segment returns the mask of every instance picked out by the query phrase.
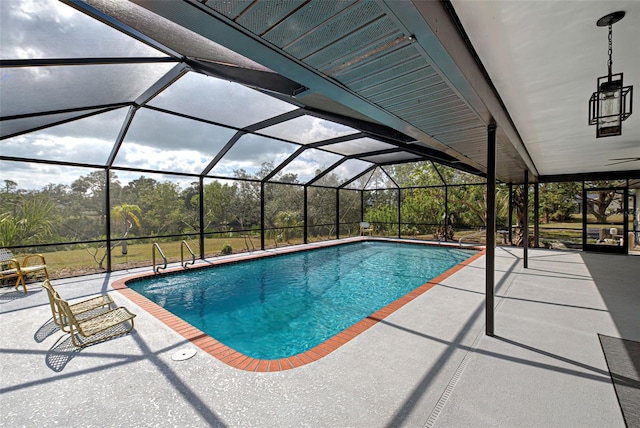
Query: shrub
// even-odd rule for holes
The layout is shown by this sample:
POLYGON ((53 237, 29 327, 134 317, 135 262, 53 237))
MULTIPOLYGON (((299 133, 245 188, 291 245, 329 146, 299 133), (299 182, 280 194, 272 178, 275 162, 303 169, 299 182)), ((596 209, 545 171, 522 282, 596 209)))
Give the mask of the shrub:
POLYGON ((221 254, 227 255, 232 253, 232 247, 229 243, 225 243, 222 247, 221 250, 221 254))

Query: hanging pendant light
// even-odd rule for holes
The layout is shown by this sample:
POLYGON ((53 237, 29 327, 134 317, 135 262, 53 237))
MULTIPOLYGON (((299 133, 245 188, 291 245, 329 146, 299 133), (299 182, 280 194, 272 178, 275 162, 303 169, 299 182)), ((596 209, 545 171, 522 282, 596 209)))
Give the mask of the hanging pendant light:
POLYGON ((632 92, 633 86, 623 87, 623 73, 612 74, 612 25, 622 19, 625 15, 625 11, 618 11, 605 16, 601 18, 596 22, 598 27, 608 26, 609 31, 608 36, 608 76, 598 77, 597 84, 597 91, 592 94, 589 103, 589 125, 596 125, 596 138, 620 135, 622 134, 622 122, 628 118, 632 112, 632 92))

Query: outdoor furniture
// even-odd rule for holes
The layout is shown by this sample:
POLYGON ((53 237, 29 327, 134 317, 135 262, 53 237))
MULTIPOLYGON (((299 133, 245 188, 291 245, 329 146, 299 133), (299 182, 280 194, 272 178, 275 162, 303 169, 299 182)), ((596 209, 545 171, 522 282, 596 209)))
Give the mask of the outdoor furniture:
MULTIPOLYGON (((75 303, 69 305, 69 307, 78 321, 81 321, 92 317, 98 314, 96 310, 103 308, 103 312, 110 310, 110 307, 114 302, 108 294, 104 294, 99 296, 91 298, 75 303)), ((55 300, 61 298, 48 279, 43 282, 42 286, 47 292, 53 317, 54 323, 60 327, 64 332, 70 332, 66 315, 55 300)))
POLYGON ((367 234, 370 236, 373 231, 373 226, 369 224, 371 223, 365 222, 360 222, 360 236, 364 236, 367 234))
POLYGON ((22 261, 22 263, 15 257, 9 249, 1 248, 0 251, 0 279, 16 278, 15 288, 17 289, 21 283, 26 294, 27 290, 25 280, 25 276, 32 273, 40 272, 44 272, 46 279, 49 279, 46 263, 44 257, 40 254, 27 255, 22 261))
POLYGON ((68 302, 58 297, 53 300, 58 306, 67 319, 72 342, 76 347, 83 347, 118 336, 129 333, 134 327, 134 322, 133 320, 136 315, 131 313, 124 307, 119 307, 107 311, 96 316, 81 320, 77 318, 68 302), (126 323, 131 324, 126 327, 126 323), (125 328, 119 328, 121 326, 125 328))

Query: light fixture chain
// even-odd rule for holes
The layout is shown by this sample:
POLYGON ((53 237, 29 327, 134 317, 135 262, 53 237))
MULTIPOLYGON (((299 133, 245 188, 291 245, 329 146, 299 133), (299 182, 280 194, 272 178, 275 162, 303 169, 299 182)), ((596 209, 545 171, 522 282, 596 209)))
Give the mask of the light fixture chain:
POLYGON ((608 57, 609 55, 608 64, 609 80, 611 79, 612 71, 612 25, 611 22, 608 26, 609 30, 608 35, 608 57))

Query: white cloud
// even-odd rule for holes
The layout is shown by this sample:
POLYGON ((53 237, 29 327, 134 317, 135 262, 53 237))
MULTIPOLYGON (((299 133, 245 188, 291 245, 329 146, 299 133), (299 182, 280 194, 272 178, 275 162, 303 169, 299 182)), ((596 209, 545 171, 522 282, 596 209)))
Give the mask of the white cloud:
POLYGON ((35 47, 15 47, 15 55, 16 59, 20 59, 39 58, 43 56, 43 52, 35 47))
POLYGON ((198 151, 192 150, 172 150, 153 148, 148 146, 131 143, 121 148, 114 165, 124 167, 189 173, 199 174, 207 166, 209 159, 201 155, 198 151))
POLYGON ((232 129, 224 128, 193 120, 145 109, 141 109, 137 112, 125 138, 125 143, 131 143, 169 150, 180 148, 194 150, 212 158, 231 138, 237 132, 232 129))
POLYGON ((150 105, 164 108, 208 120, 241 128, 295 109, 295 106, 239 84, 191 72, 181 78, 151 101, 150 105))
POLYGON ((40 134, 36 136, 32 136, 28 135, 19 136, 2 142, 2 152, 17 157, 74 162, 99 165, 104 165, 113 146, 112 142, 97 138, 60 137, 52 135, 40 134))
POLYGON ((158 182, 164 182, 169 181, 178 184, 182 190, 189 187, 192 182, 197 181, 196 177, 191 178, 159 173, 144 173, 114 170, 114 173, 121 186, 125 186, 132 181, 138 179, 143 176, 157 181, 158 182))
POLYGON ((339 179, 345 181, 351 178, 360 173, 372 165, 371 163, 366 162, 354 159, 351 159, 343 163, 333 170, 332 173, 338 176, 339 179))
POLYGON ((260 130, 259 132, 268 135, 304 144, 308 144, 355 133, 359 131, 349 127, 310 116, 304 116, 260 130))
POLYGON ((59 1, 53 0, 23 0, 17 1, 1 0, 0 5, 0 37, 3 41, 0 45, 0 57, 14 59, 33 58, 68 58, 92 56, 111 56, 116 57, 124 55, 139 56, 160 56, 159 52, 136 40, 82 13, 59 1), (89 50, 92 55, 86 55, 89 50))
POLYGON ((15 181, 20 189, 33 190, 38 190, 50 183, 57 184, 69 185, 81 176, 85 176, 97 170, 90 168, 79 168, 48 164, 1 161, 0 164, 0 184, 5 180, 15 181))
POLYGON ((255 174, 265 162, 273 162, 274 166, 278 165, 288 158, 299 146, 294 144, 288 143, 256 135, 248 134, 241 137, 229 151, 214 168, 211 173, 213 175, 233 176, 233 170, 242 169, 251 174, 255 174))
POLYGON ((308 149, 289 164, 282 170, 282 174, 296 174, 299 182, 306 182, 315 177, 318 170, 322 171, 340 159, 340 156, 314 149, 308 149))

